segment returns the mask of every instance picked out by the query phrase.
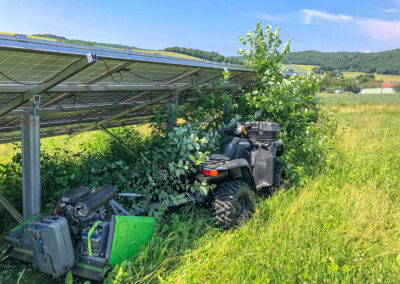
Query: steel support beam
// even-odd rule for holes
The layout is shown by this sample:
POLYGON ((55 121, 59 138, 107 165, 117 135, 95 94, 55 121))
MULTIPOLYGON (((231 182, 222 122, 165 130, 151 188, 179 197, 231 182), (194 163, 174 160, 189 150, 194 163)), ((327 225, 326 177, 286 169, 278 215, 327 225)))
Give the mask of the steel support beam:
POLYGON ((34 96, 42 93, 47 91, 58 84, 66 80, 82 70, 95 62, 97 62, 97 58, 95 54, 87 54, 87 56, 80 59, 71 64, 57 74, 52 78, 33 88, 21 95, 20 95, 11 101, 0 107, 0 116, 1 116, 24 104, 30 100, 34 96))
POLYGON ((39 104, 39 96, 36 96, 34 102, 33 109, 25 112, 21 115, 21 131, 22 153, 22 180, 23 218, 26 220, 40 213, 41 209, 41 187, 40 164, 40 127, 39 104))
POLYGON ((112 122, 121 118, 128 114, 145 108, 148 106, 169 98, 192 88, 215 79, 223 75, 222 72, 221 74, 215 75, 211 77, 206 78, 197 82, 196 84, 188 86, 181 87, 172 92, 171 93, 159 96, 151 100, 150 102, 143 104, 131 107, 124 111, 120 113, 113 115, 108 118, 101 120, 90 125, 76 132, 71 134, 71 136, 75 136, 81 133, 88 131, 94 130, 104 124, 112 122))
POLYGON ((0 193, 0 204, 2 204, 14 218, 17 222, 21 224, 24 220, 22 216, 20 214, 11 203, 9 203, 7 199, 2 195, 0 193))
POLYGON ((113 134, 106 128, 103 126, 101 126, 102 129, 105 133, 119 144, 125 149, 133 156, 134 156, 134 152, 125 144, 117 137, 113 134))
MULTIPOLYGON (((181 75, 165 83, 165 85, 170 85, 180 80, 197 73, 201 70, 200 69, 196 69, 181 75)), ((145 91, 130 98, 122 102, 123 104, 125 103, 129 103, 135 99, 144 95, 150 94, 150 91, 145 91)))
MULTIPOLYGON (((70 84, 66 85, 60 84, 47 91, 53 93, 62 93, 62 94, 49 101, 42 106, 43 108, 60 100, 64 98, 73 93, 96 92, 129 92, 136 91, 141 93, 136 94, 121 103, 128 103, 136 98, 150 93, 150 91, 172 91, 184 86, 189 84, 188 83, 152 84, 127 84, 105 83, 100 83, 98 84, 70 84)), ((27 88, 24 86, 14 86, 11 88, 6 88, 0 85, 1 87, 0 93, 12 93, 6 90, 13 90, 15 94, 22 94, 26 91, 33 88, 27 88)), ((240 84, 231 83, 223 86, 222 88, 226 89, 230 89, 234 88, 240 84)), ((208 89, 213 88, 212 84, 205 84, 204 88, 208 89)))

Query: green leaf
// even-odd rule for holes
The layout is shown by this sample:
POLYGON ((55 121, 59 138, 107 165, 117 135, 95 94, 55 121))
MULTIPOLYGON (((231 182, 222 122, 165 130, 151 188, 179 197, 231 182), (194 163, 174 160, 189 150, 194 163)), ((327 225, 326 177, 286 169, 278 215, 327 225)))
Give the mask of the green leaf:
POLYGON ((207 196, 208 192, 208 191, 207 187, 203 186, 200 186, 200 191, 203 195, 207 196))
POLYGON ((71 271, 69 271, 66 276, 65 280, 65 284, 73 284, 73 276, 71 271))

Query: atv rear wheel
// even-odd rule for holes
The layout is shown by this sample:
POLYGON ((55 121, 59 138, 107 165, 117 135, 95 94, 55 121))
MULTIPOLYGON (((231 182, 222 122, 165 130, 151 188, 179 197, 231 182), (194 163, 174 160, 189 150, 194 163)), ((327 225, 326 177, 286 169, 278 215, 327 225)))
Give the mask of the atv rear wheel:
POLYGON ((284 185, 284 181, 286 173, 286 166, 283 162, 279 161, 276 161, 274 171, 273 183, 272 187, 275 189, 279 189, 280 188, 284 185))
POLYGON ((254 193, 248 184, 242 181, 227 181, 218 186, 213 193, 214 200, 213 201, 213 216, 217 225, 225 229, 229 229, 239 225, 249 218, 254 211, 255 206, 254 193))

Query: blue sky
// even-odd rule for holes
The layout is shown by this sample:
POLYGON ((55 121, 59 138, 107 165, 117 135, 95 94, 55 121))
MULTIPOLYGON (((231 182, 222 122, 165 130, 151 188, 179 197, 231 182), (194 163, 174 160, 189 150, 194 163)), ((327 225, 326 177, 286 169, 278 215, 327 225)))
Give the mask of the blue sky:
POLYGON ((41 33, 49 33, 77 39, 124 44, 150 49, 160 49, 170 46, 182 46, 220 52, 225 55, 235 55, 241 45, 238 41, 238 36, 246 34, 259 21, 274 27, 280 26, 283 40, 293 38, 292 50, 347 51, 373 52, 391 49, 400 48, 400 0, 383 0, 379 1, 361 0, 344 0, 326 1, 322 0, 284 1, 249 0, 245 1, 200 1, 155 1, 151 0, 131 1, 110 1, 100 0, 94 1, 40 0, 32 1, 20 0, 8 1, 0 0, 0 31, 26 34, 41 33))

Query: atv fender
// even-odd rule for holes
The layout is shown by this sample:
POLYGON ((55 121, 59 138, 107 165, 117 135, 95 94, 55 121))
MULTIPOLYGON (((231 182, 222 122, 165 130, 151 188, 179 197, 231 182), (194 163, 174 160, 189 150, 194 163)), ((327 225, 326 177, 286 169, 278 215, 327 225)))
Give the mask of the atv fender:
POLYGON ((253 172, 255 184, 257 189, 259 189, 272 186, 274 177, 274 171, 276 160, 276 158, 280 156, 283 152, 283 141, 275 141, 270 143, 269 147, 266 149, 261 149, 257 151, 257 155, 255 161, 254 168, 254 172, 253 172))
POLYGON ((216 170, 223 172, 228 172, 230 177, 233 179, 238 179, 242 180, 248 184, 251 188, 252 190, 256 190, 255 184, 254 182, 251 168, 247 160, 243 158, 239 158, 241 159, 230 160, 216 168, 216 170))

